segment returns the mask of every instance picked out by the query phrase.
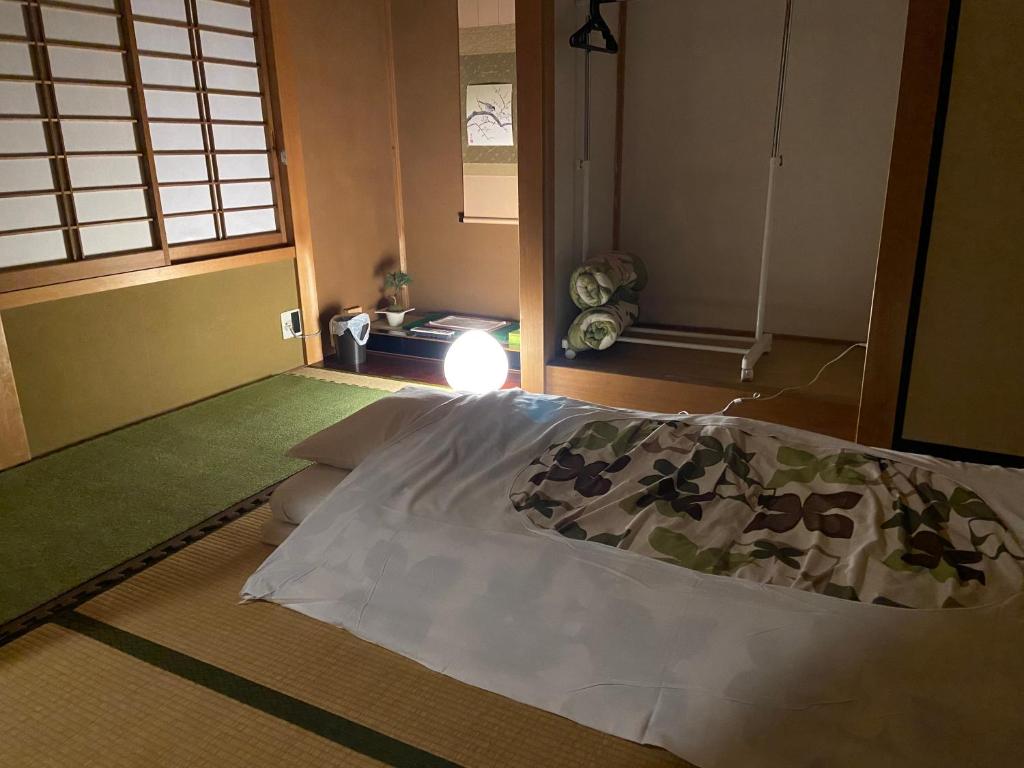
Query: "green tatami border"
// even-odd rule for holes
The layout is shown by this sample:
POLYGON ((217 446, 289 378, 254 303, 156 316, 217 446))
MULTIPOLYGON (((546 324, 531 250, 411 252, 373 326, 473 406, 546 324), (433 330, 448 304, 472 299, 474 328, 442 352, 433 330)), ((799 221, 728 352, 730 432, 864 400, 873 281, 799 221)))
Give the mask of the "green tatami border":
POLYGON ((156 667, 347 748, 396 768, 458 768, 457 764, 388 736, 359 723, 167 647, 75 611, 68 611, 55 618, 54 623, 156 667))

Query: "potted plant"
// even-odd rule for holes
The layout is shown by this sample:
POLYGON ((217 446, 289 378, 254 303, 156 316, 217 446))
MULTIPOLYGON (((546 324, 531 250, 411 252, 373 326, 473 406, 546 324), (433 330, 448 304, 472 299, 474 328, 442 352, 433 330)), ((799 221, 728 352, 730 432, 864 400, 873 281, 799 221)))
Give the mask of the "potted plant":
POLYGON ((414 309, 401 306, 400 295, 403 288, 412 283, 412 278, 405 272, 399 270, 386 273, 384 280, 384 294, 387 299, 387 305, 383 311, 390 327, 398 327, 402 325, 406 314, 414 309))

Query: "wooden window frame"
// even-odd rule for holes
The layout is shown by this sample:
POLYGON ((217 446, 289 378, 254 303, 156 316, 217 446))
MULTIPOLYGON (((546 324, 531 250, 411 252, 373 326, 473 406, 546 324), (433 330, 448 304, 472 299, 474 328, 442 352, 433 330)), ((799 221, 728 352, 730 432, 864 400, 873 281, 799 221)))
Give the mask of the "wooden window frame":
MULTIPOLYGON (((252 33, 199 23, 196 0, 181 0, 186 12, 186 22, 135 14, 130 0, 118 0, 113 10, 78 3, 73 0, 0 0, 22 8, 33 70, 32 76, 0 75, 0 82, 33 82, 39 91, 40 114, 24 117, 42 122, 47 145, 47 153, 0 153, 4 159, 49 158, 53 180, 53 189, 0 193, 0 197, 55 195, 61 225, 37 228, 64 232, 67 260, 0 268, 0 293, 165 266, 181 262, 224 257, 281 246, 290 243, 290 217, 283 188, 287 179, 277 140, 280 122, 269 36, 266 0, 216 0, 225 4, 250 8, 253 21, 252 33), (44 32, 41 22, 44 7, 117 17, 120 45, 60 41, 62 47, 117 51, 124 57, 125 77, 123 82, 86 78, 54 78, 50 72, 44 32), (128 91, 130 115, 115 120, 135 125, 136 151, 65 152, 60 121, 79 117, 58 114, 55 93, 55 84, 116 87, 128 91), (205 182, 157 182, 156 157, 175 154, 202 155, 206 160, 212 210, 163 214, 159 189, 179 185, 201 185, 205 182), (262 154, 265 150, 270 178, 224 180, 229 183, 270 182, 272 196, 270 205, 223 207, 215 156, 225 154, 262 154), (137 156, 140 160, 140 183, 82 188, 72 185, 66 159, 74 155, 102 156, 106 155, 137 156), (79 236, 79 227, 134 220, 150 222, 154 246, 143 249, 84 257, 79 236), (140 189, 144 194, 147 216, 79 224, 73 201, 73 192, 104 190, 140 189), (142 81, 140 55, 192 60, 197 86, 145 86, 142 81), (191 54, 146 51, 138 48, 135 20, 187 28, 191 54), (149 118, 144 94, 148 90, 193 92, 200 104, 199 119, 149 118), (201 124, 205 147, 201 150, 153 150, 150 126, 161 122, 201 124), (200 31, 230 34, 254 39, 255 63, 202 56, 200 31), (259 91, 235 91, 207 88, 202 62, 251 67, 257 71, 259 91), (210 94, 241 95, 261 98, 262 122, 210 119, 210 94), (164 219, 205 213, 213 215, 217 239, 168 244, 164 219), (214 124, 263 125, 266 149, 217 150, 213 143, 214 124), (224 213, 258 209, 275 211, 277 230, 232 237, 225 236, 224 213)), ((20 38, 0 35, 2 42, 25 42, 20 38)), ((96 122, 113 122, 112 118, 93 116, 96 122)), ((20 116, 7 115, 0 119, 15 119, 20 116)))

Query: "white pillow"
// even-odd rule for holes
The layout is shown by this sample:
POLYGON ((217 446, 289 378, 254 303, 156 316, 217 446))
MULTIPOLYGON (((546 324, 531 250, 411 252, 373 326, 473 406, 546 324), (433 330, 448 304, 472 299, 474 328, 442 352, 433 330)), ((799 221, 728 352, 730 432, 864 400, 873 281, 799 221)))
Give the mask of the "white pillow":
POLYGON ((350 470, 345 470, 322 464, 314 464, 289 477, 274 490, 270 500, 271 511, 273 519, 294 525, 298 525, 350 474, 350 470))
POLYGON ((409 387, 368 405, 350 416, 304 440, 288 451, 289 456, 328 465, 342 469, 353 469, 373 451, 401 433, 418 418, 433 409, 457 397, 456 393, 413 387, 409 387))
POLYGON ((264 542, 273 546, 279 546, 319 505, 350 473, 350 471, 319 464, 314 464, 289 477, 273 493, 270 500, 271 516, 262 526, 261 537, 264 542))
POLYGON ((292 524, 281 521, 271 517, 264 524, 261 529, 261 539, 263 543, 274 547, 278 546, 284 542, 292 532, 296 530, 297 526, 292 524))

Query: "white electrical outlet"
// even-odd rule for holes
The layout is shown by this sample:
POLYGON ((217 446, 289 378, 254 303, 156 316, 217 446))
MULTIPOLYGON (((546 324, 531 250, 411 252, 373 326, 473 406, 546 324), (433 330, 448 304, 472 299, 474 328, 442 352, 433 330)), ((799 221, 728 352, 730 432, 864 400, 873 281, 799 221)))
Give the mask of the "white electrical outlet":
POLYGON ((301 316, 298 308, 281 313, 280 317, 281 321, 282 338, 286 340, 300 336, 302 333, 301 320, 301 316))

